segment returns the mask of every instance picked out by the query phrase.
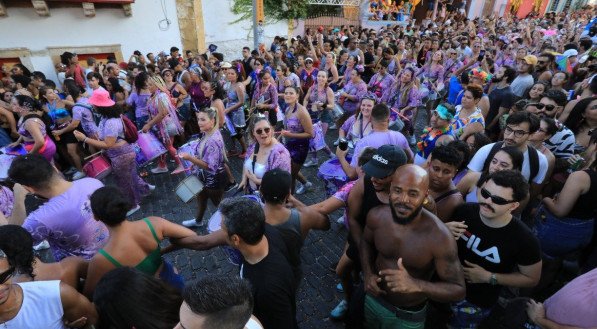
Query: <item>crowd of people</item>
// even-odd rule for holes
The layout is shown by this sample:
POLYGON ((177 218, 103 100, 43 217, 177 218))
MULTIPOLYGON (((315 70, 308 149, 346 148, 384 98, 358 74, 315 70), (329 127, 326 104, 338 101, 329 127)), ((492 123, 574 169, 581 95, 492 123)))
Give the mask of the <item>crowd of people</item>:
POLYGON ((344 320, 347 328, 597 328, 597 240, 595 236, 597 209, 597 57, 593 46, 597 39, 596 10, 587 10, 527 19, 489 17, 471 20, 450 12, 442 22, 371 30, 350 26, 312 30, 288 40, 277 36, 270 47, 242 48, 242 58, 227 59, 213 47, 203 55, 171 47, 169 54, 134 52, 127 62, 118 63, 112 55, 106 64, 90 57, 83 66, 75 53, 65 52, 56 66, 59 82, 19 64, 4 70, 0 88, 0 175, 0 328, 32 328, 297 328, 297 292, 303 280, 301 249, 311 230, 329 230, 331 215, 344 208, 340 222, 346 229, 346 242, 335 269, 342 300, 330 313, 331 320, 344 320), (159 191, 144 177, 167 174, 180 175, 197 203, 197 215, 179 224, 154 215, 135 222, 127 219, 144 206, 143 197, 159 191), (239 269, 239 277, 209 276, 187 283, 164 255, 177 249, 206 250, 222 246, 239 269), (327 198, 309 206, 299 200, 301 194, 323 187, 302 168, 318 165, 327 198), (194 229, 207 226, 208 200, 218 209, 206 235, 197 234, 194 229), (33 250, 49 246, 55 262, 44 263, 33 250), (234 177, 232 156, 242 159, 241 178, 234 177), (33 211, 28 196, 41 200, 33 211))

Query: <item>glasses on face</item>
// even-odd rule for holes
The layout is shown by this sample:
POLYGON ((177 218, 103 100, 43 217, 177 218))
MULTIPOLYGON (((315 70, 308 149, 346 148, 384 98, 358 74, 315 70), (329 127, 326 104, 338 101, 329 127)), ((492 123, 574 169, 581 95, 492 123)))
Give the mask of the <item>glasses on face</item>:
POLYGON ((0 284, 4 284, 14 273, 15 271, 15 267, 11 267, 6 271, 1 274, 0 275, 0 284))
POLYGON ((516 202, 517 201, 512 200, 508 200, 503 198, 502 197, 493 195, 488 191, 484 188, 481 188, 481 189, 480 193, 483 198, 487 199, 491 199, 492 203, 493 203, 497 205, 505 205, 516 202))
POLYGON ((307 61, 304 63, 309 64, 313 64, 313 62, 311 61, 307 61))
POLYGON ((262 66, 262 64, 258 62, 253 65, 255 66, 262 66))
POLYGON ((260 135, 264 133, 267 134, 269 134, 271 130, 271 128, 267 127, 262 129, 260 128, 255 130, 257 131, 255 131, 257 135, 260 135))
POLYGON ((519 138, 524 136, 527 134, 529 134, 529 132, 522 130, 515 130, 508 126, 506 126, 504 133, 505 135, 509 135, 513 133, 515 137, 519 138))
POLYGON ((541 110, 545 108, 545 110, 549 112, 553 110, 555 107, 555 105, 551 104, 535 103, 537 104, 529 104, 533 106, 534 106, 538 109, 541 110))

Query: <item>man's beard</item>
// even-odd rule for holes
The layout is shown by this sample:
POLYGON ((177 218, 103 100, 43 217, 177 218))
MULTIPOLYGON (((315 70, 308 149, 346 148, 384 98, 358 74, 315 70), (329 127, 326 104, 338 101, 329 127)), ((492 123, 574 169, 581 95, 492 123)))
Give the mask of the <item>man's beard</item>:
POLYGON ((401 225, 406 225, 410 223, 419 215, 422 210, 423 206, 423 203, 420 204, 410 216, 406 217, 398 217, 393 204, 390 204, 391 213, 393 218, 394 222, 401 225))

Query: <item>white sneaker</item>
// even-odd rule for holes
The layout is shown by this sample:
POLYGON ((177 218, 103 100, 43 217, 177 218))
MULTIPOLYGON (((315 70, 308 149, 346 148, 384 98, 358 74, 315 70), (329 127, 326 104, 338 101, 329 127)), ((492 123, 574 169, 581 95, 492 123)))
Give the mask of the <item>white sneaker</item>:
POLYGON ((86 174, 82 172, 78 171, 77 172, 76 171, 72 177, 72 180, 78 180, 83 178, 86 177, 86 174))
POLYGON ((138 211, 139 209, 140 211, 140 205, 136 205, 136 206, 127 212, 126 216, 128 217, 132 215, 138 211))
POLYGON ((36 245, 32 248, 37 251, 48 249, 50 248, 49 242, 47 240, 43 240, 42 242, 37 245, 36 245))
POLYGON ((153 191, 157 188, 156 187, 155 185, 148 184, 149 191, 153 191))
POLYGON ((155 167, 150 170, 153 174, 157 174, 166 173, 168 172, 168 168, 166 167, 163 168, 159 167, 155 167))
POLYGON ((311 182, 307 181, 306 183, 297 188, 296 192, 294 192, 298 195, 304 194, 306 192, 311 188, 313 184, 311 182))
POLYGON ((185 220, 182 223, 182 225, 188 228, 194 227, 198 227, 199 225, 195 219, 196 218, 191 218, 193 219, 185 220))
POLYGON ((303 167, 310 167, 317 166, 318 164, 317 162, 312 159, 311 159, 307 161, 303 164, 303 167))

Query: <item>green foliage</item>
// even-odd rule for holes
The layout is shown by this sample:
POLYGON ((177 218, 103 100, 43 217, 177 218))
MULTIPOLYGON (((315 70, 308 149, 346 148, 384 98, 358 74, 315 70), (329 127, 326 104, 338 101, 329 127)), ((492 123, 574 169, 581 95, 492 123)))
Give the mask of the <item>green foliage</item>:
MULTIPOLYGON (((307 18, 307 9, 309 6, 307 0, 263 0, 264 4, 264 12, 267 22, 273 22, 281 20, 307 18), (281 5, 285 2, 286 6, 281 5)), ((232 7, 232 12, 240 17, 236 22, 244 20, 252 20, 253 12, 252 0, 234 0, 232 7)))

